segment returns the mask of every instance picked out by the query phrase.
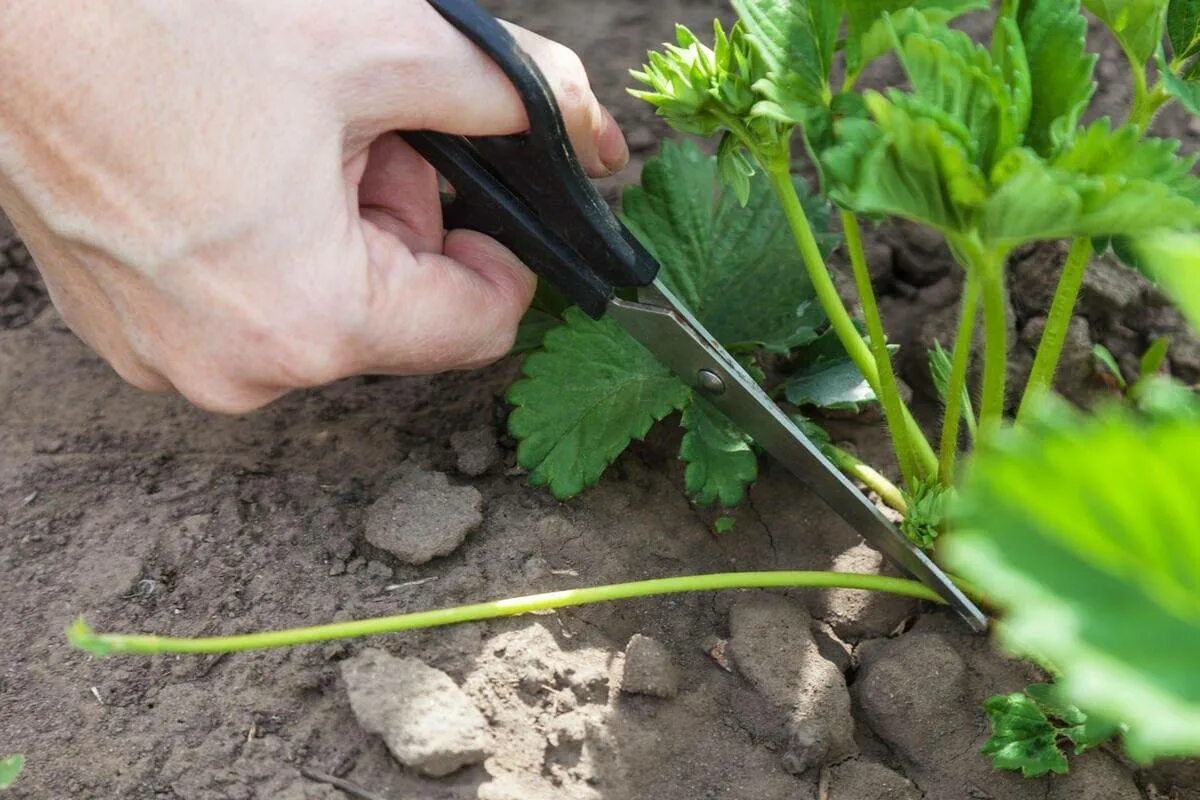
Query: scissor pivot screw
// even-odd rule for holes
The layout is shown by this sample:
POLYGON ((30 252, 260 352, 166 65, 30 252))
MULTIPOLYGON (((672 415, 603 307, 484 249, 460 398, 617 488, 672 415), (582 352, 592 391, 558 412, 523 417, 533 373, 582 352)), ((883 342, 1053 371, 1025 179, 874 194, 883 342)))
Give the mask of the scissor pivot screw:
POLYGON ((721 377, 711 370, 705 369, 700 369, 697 374, 696 384, 698 389, 706 394, 715 395, 722 394, 725 390, 725 384, 721 377))

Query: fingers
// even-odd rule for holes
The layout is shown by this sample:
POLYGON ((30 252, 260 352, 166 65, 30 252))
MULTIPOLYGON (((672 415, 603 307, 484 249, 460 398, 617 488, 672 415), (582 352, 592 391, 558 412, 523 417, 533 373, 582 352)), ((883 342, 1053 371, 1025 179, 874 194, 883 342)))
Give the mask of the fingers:
MULTIPOLYGON (((519 96, 503 72, 483 53, 424 2, 399 3, 392 0, 370 14, 360 13, 342 23, 347 29, 340 34, 347 44, 336 64, 335 90, 353 136, 369 141, 388 131, 426 129, 465 135, 507 135, 528 130, 529 121, 519 96)), ((568 48, 510 24, 508 29, 539 66, 555 94, 571 140, 582 165, 593 176, 609 175, 625 166, 629 152, 619 126, 594 95, 579 57, 568 48)))
MULTIPOLYGON (((361 216, 382 230, 392 234, 415 252, 440 252, 443 236, 441 209, 436 172, 396 134, 384 134, 371 145, 357 188, 361 216)), ((347 180, 354 181, 355 176, 349 175, 347 180)))
POLYGON ((424 253, 413 255, 394 248, 380 232, 367 230, 367 239, 374 265, 372 296, 361 351, 368 360, 360 372, 411 374, 480 367, 498 360, 510 350, 521 318, 532 300, 537 278, 508 250, 487 236, 468 231, 452 231, 445 239, 443 254, 424 253))

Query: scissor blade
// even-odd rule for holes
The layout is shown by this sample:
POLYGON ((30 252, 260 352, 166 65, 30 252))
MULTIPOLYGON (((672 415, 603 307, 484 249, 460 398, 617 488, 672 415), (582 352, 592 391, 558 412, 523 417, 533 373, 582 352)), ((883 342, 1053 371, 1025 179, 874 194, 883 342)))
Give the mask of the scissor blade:
POLYGON ((643 292, 653 302, 634 302, 617 299, 611 300, 607 314, 687 383, 695 388, 818 495, 864 538, 902 568, 937 592, 977 631, 987 630, 987 617, 952 582, 928 556, 907 539, 849 479, 833 466, 751 377, 658 280, 643 292))

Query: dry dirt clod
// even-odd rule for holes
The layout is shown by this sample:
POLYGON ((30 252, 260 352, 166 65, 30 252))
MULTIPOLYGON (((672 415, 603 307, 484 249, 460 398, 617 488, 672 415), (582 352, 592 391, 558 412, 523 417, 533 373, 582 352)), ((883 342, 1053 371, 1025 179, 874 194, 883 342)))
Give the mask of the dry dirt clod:
POLYGON ((473 487, 452 485, 445 474, 427 470, 409 462, 400 477, 368 510, 366 522, 366 539, 372 545, 390 553, 403 562, 416 565, 453 552, 482 522, 482 494, 473 487))
POLYGON ((493 751, 493 742, 486 720, 467 695, 447 674, 413 658, 396 658, 381 650, 369 648, 341 664, 341 671, 354 715, 364 730, 382 736, 390 751, 401 763, 433 778, 447 775, 465 766, 482 762, 493 751))
POLYGON ((785 726, 788 736, 788 750, 784 758, 785 767, 797 774, 854 752, 854 726, 849 695, 841 669, 822 656, 810 630, 812 620, 803 608, 783 598, 767 595, 753 595, 738 599, 730 611, 731 649, 738 668, 754 688, 785 715, 785 726))
POLYGON ((453 433, 450 442, 456 457, 456 467, 461 474, 470 477, 482 476, 502 461, 503 455, 498 443, 495 431, 490 427, 484 426, 453 433))
MULTIPOLYGON (((841 639, 849 641, 886 636, 918 612, 919 604, 915 599, 886 594, 843 589, 831 589, 817 594, 809 609, 813 616, 825 621, 841 639)), ((839 571, 870 574, 899 574, 889 566, 879 552, 863 542, 836 556, 831 569, 839 571)))
POLYGON ((878 763, 856 759, 851 759, 832 767, 829 788, 829 800, 922 800, 922 792, 910 781, 898 773, 878 763))
POLYGON ((665 698, 675 697, 679 690, 679 671, 667 649, 655 639, 636 633, 626 645, 623 677, 621 687, 622 691, 629 694, 639 694, 665 698))

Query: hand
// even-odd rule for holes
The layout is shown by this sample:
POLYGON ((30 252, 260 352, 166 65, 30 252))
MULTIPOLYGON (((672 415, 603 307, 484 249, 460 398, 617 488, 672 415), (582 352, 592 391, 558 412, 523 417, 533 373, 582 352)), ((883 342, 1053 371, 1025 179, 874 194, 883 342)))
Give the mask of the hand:
MULTIPOLYGON (((427 129, 467 135, 516 134, 529 125, 517 95, 499 70, 422 0, 210 0, 189 4, 147 0, 0 0, 0 201, 38 262, 54 302, 72 329, 131 383, 147 390, 177 390, 205 409, 238 414, 261 406, 289 391, 363 373, 416 374, 485 365, 508 351, 536 279, 510 252, 489 238, 468 231, 443 232, 435 173, 392 130, 427 129)), ((544 70, 556 93, 580 161, 593 176, 611 174, 629 158, 621 131, 592 94, 578 57, 564 47, 514 27, 513 33, 544 70)))

